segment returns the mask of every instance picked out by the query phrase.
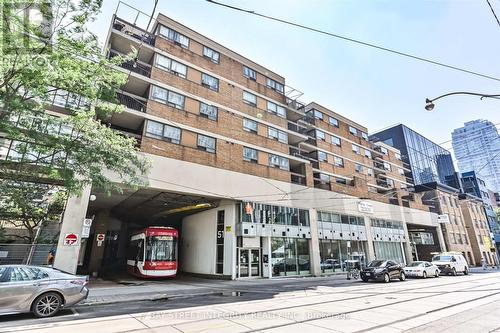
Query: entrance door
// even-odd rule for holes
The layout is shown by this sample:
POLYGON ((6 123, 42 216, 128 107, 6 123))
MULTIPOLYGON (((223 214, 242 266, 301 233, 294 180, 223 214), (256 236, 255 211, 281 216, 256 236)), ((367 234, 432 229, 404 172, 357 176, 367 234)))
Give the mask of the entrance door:
POLYGON ((261 276, 260 257, 260 249, 238 248, 238 259, 237 276, 238 278, 259 277, 261 276))

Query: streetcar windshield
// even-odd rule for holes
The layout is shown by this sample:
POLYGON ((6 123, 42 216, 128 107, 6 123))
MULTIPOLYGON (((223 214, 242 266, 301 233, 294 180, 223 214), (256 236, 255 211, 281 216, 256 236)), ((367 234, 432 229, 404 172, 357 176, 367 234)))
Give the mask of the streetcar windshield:
POLYGON ((172 236, 165 236, 153 236, 147 237, 146 258, 147 261, 177 261, 177 239, 172 236))

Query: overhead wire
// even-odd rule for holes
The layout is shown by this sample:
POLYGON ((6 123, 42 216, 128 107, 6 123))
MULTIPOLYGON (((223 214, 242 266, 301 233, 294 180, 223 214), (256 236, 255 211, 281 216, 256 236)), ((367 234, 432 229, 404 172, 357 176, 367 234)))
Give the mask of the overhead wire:
POLYGON ((419 56, 389 48, 372 43, 341 35, 289 21, 253 11, 211 0, 205 0, 212 4, 228 8, 236 11, 261 17, 267 19, 303 29, 311 31, 332 37, 353 43, 398 55, 404 57, 438 66, 484 78, 496 81, 500 81, 500 78, 459 67, 419 56))

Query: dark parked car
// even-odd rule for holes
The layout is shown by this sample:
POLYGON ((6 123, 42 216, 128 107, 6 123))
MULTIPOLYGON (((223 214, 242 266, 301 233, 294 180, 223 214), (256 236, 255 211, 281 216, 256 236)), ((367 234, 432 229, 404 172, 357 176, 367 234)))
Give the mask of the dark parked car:
POLYGON ((341 268, 341 265, 337 259, 327 259, 322 262, 321 263, 321 268, 324 269, 332 269, 341 268))
POLYGON ((390 260, 372 260, 368 266, 364 268, 361 272, 361 279, 365 282, 369 281, 370 279, 379 281, 383 281, 387 283, 392 279, 398 279, 404 281, 406 278, 402 265, 390 260))

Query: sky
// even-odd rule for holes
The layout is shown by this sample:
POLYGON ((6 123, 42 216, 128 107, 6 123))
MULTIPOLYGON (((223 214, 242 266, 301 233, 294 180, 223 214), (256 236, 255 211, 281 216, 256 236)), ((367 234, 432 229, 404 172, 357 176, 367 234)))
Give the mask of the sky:
MULTIPOLYGON (((452 91, 468 91, 500 95, 500 82, 450 70, 286 25, 214 5, 204 0, 160 0, 154 16, 160 12, 285 77, 286 84, 304 93, 300 100, 304 102, 314 101, 367 127, 371 133, 401 122, 437 143, 450 140, 452 130, 473 119, 486 119, 500 124, 500 100, 463 96, 453 96, 437 101, 433 112, 424 110, 426 97, 433 98, 452 91)), ((500 29, 486 1, 480 0, 241 0, 220 0, 221 2, 342 35, 500 78, 500 29)), ((104 42, 110 25, 110 21, 117 8, 119 0, 105 0, 102 11, 90 28, 104 42)), ((154 0, 127 1, 127 3, 147 13, 153 10, 154 0)), ((135 13, 122 4, 118 8, 118 16, 130 21, 135 20, 135 13)), ((499 16, 500 0, 489 0, 499 16)), ((139 24, 147 25, 146 17, 139 17, 139 24)), ((451 150, 451 141, 442 145, 451 150)))

